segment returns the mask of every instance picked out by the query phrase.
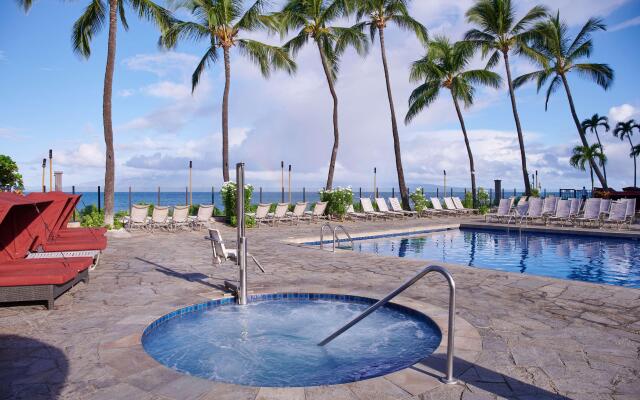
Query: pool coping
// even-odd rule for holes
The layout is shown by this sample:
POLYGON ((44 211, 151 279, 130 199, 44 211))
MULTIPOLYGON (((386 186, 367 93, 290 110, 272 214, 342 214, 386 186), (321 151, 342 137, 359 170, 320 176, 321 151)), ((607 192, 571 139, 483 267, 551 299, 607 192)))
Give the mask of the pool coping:
MULTIPOLYGON (((428 303, 417 301, 400 295, 390 303, 412 309, 427 316, 437 325, 442 334, 442 339, 437 349, 423 360, 411 366, 387 375, 349 383, 321 386, 297 387, 254 387, 213 381, 184 374, 169 368, 158 362, 145 351, 142 344, 142 338, 149 325, 174 311, 204 303, 200 301, 190 304, 185 304, 172 309, 168 309, 163 314, 145 317, 145 327, 134 334, 101 345, 101 352, 107 352, 112 349, 125 350, 140 363, 149 363, 162 370, 163 375, 171 376, 176 379, 187 376, 198 380, 202 385, 211 385, 210 392, 215 393, 217 388, 224 393, 231 392, 241 393, 251 389, 256 392, 255 399, 304 400, 306 390, 318 390, 336 393, 334 398, 340 397, 339 393, 347 390, 354 392, 387 390, 398 393, 403 392, 405 397, 421 395, 444 385, 439 378, 443 376, 445 371, 436 370, 423 362, 427 360, 443 367, 446 359, 448 326, 448 311, 428 303)), ((460 316, 456 316, 454 376, 460 376, 477 360, 482 350, 482 341, 479 331, 460 316)), ((256 290, 251 292, 252 295, 299 293, 329 294, 364 297, 376 300, 379 296, 360 290, 345 291, 339 288, 305 286, 303 287, 288 287, 278 291, 268 290, 256 290)), ((227 294, 210 297, 210 301, 220 300, 231 297, 227 294)), ((109 366, 109 357, 104 362, 109 366)))

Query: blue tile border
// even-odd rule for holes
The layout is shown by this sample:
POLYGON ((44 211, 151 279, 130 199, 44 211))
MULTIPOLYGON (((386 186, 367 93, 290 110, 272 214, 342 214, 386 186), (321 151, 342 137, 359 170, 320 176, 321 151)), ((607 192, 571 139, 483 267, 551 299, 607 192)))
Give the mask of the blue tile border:
MULTIPOLYGON (((323 293, 287 292, 282 293, 253 294, 248 296, 249 303, 265 301, 294 301, 298 300, 311 301, 337 301, 362 304, 373 304, 379 300, 361 296, 339 294, 323 293)), ((197 312, 202 312, 217 307, 236 304, 234 297, 226 297, 221 299, 215 299, 181 308, 167 314, 157 319, 147 326, 144 330, 141 337, 141 342, 144 342, 144 338, 161 325, 172 319, 180 317, 197 312)), ((415 309, 394 303, 388 303, 385 307, 397 310, 413 317, 421 319, 433 326, 439 331, 442 337, 442 332, 437 324, 427 315, 415 309)))

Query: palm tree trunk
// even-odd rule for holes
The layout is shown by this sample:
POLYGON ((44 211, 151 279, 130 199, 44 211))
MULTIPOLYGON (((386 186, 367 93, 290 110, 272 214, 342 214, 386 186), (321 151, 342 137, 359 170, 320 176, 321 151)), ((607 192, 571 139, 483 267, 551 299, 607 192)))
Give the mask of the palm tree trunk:
MULTIPOLYGON (((569 102, 571 113, 573 118, 581 140, 586 149, 589 147, 586 137, 583 130, 576 112, 575 107, 569 86, 565 75, 560 75, 562 79, 565 89, 566 94, 569 102)), ((606 189, 608 188, 606 180, 602 174, 599 168, 593 159, 594 158, 589 158, 589 163, 599 180, 603 188, 606 189)))
MULTIPOLYGON (((634 187, 637 187, 637 169, 636 158, 637 158, 634 154, 633 158, 634 164, 634 187)), ((632 143, 631 138, 630 136, 627 136, 629 142, 631 147, 631 151, 633 152, 634 147, 632 143)))
POLYGON ((460 124, 464 138, 467 151, 469 159, 471 180, 472 195, 473 203, 473 207, 476 207, 477 202, 476 185, 474 163, 473 157, 467 133, 463 117, 457 100, 452 91, 451 92, 456 111, 460 124))
POLYGON ((320 41, 316 40, 323 68, 331 95, 333 100, 333 123, 334 141, 330 160, 327 180, 325 190, 331 190, 332 188, 333 179, 339 144, 338 112, 338 100, 334 85, 330 67, 323 50, 320 41))
POLYGON ((514 89, 510 69, 508 51, 504 51, 503 54, 507 76, 508 86, 512 109, 516 126, 518 136, 521 158, 522 171, 524 180, 525 192, 527 196, 531 195, 531 187, 529 179, 529 175, 527 170, 525 149, 524 144, 523 135, 516 103, 514 89))
POLYGON ((392 131, 396 165, 399 187, 403 208, 409 210, 410 206, 408 193, 405 180, 401 157, 400 141, 399 136, 392 93, 389 73, 386 56, 384 33, 384 27, 379 27, 380 42, 382 62, 384 69, 387 93, 390 108, 392 131))
MULTIPOLYGON (((601 143, 598 132, 597 133, 597 128, 595 128, 594 131, 596 135, 597 140, 600 147, 601 152, 604 153, 604 150, 601 143)), ((603 161, 602 165, 605 181, 608 181, 607 176, 605 163, 603 161)))
POLYGON ((228 121, 228 103, 230 88, 230 54, 228 46, 223 48, 225 75, 225 83, 223 96, 222 109, 222 169, 224 182, 230 181, 229 170, 229 141, 228 136, 229 132, 228 121))
POLYGON ((593 169, 590 165, 590 174, 592 187, 591 188, 592 194, 593 196, 594 186, 594 182, 593 169))
POLYGON ((115 169, 112 118, 112 93, 113 79, 115 67, 116 43, 117 21, 118 0, 109 0, 109 22, 108 47, 103 92, 103 125, 105 144, 106 149, 105 168, 104 205, 104 224, 113 226, 114 220, 114 191, 115 169))

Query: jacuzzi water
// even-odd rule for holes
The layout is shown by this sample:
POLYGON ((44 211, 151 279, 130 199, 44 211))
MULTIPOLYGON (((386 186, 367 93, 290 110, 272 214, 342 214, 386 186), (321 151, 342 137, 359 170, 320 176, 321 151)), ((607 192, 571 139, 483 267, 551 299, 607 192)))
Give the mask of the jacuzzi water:
POLYGON ((262 296, 245 306, 216 303, 194 307, 194 311, 171 317, 166 316, 152 324, 143 334, 143 345, 148 354, 164 365, 184 373, 212 380, 253 386, 292 387, 346 383, 384 375, 410 366, 431 354, 440 344, 441 332, 433 321, 421 313, 404 307, 393 305, 382 307, 326 346, 320 347, 317 343, 356 316, 374 302, 370 299, 348 296, 295 294, 299 298, 285 298, 281 295, 262 296))

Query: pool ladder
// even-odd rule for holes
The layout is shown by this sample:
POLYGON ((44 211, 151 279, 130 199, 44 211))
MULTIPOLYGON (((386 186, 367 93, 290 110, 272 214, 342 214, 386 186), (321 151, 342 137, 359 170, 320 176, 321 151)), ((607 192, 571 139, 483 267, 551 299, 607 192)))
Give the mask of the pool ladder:
POLYGON ((453 375, 454 341, 455 319, 455 283, 452 276, 444 267, 436 265, 431 265, 426 267, 417 274, 402 285, 368 308, 358 316, 317 344, 320 346, 324 346, 349 329, 379 308, 387 304, 391 300, 411 286, 426 275, 432 272, 436 272, 444 276, 448 283, 449 287, 449 300, 448 321, 447 344, 447 367, 446 376, 440 380, 447 384, 453 384, 457 383, 453 375))
POLYGON ((335 252, 336 246, 336 242, 340 243, 340 240, 337 235, 337 230, 342 230, 346 236, 350 243, 352 249, 354 248, 354 244, 353 240, 351 236, 343 225, 339 225, 332 227, 330 223, 326 222, 321 226, 320 239, 320 247, 324 249, 324 231, 326 227, 332 233, 332 252, 335 252))

